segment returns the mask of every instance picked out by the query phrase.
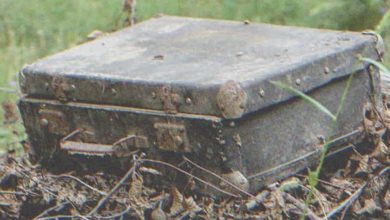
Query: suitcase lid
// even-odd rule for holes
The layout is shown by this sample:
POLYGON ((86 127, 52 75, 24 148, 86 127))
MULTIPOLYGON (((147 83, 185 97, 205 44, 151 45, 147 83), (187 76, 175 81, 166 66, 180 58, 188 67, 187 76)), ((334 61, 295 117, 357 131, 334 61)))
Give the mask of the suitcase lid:
POLYGON ((79 102, 126 106, 146 109, 161 110, 172 113, 178 112, 196 114, 220 116, 229 119, 239 118, 246 114, 292 98, 294 95, 273 85, 270 81, 282 81, 302 91, 307 91, 323 85, 339 77, 345 76, 364 68, 364 64, 357 58, 357 54, 378 59, 375 37, 358 33, 314 29, 228 21, 163 16, 159 18, 155 18, 40 60, 23 68, 20 74, 20 85, 24 95, 32 98, 57 99, 63 102, 79 102))

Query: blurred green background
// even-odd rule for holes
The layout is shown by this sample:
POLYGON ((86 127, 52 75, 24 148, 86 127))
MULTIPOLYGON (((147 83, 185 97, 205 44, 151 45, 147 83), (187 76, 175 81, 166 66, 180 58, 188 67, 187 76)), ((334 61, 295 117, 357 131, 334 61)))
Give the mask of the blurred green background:
MULTIPOLYGON (((123 28, 126 15, 122 10, 122 0, 0 0, 0 103, 11 99, 11 103, 17 101, 17 94, 11 91, 17 91, 17 72, 22 66, 39 58, 62 50, 75 45, 85 40, 87 35, 95 30, 108 32, 123 28)), ((390 0, 237 0, 137 0, 136 11, 136 17, 139 22, 160 13, 174 15, 239 20, 249 20, 253 22, 262 22, 287 25, 358 31, 369 29, 375 29, 382 19, 380 31, 386 42, 390 45, 389 21, 383 22, 383 17, 386 13, 390 5, 390 0)), ((0 137, 0 155, 1 149, 20 148, 19 140, 25 139, 20 123, 13 121, 1 116, 0 137)), ((385 63, 390 64, 388 57, 385 63)))

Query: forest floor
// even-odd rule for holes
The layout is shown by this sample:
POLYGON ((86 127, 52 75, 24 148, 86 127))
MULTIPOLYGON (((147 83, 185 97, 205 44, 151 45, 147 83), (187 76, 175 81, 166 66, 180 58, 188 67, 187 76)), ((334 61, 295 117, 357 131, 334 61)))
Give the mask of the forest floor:
MULTIPOLYGON (((384 117, 383 122, 376 122, 366 118, 364 125, 369 138, 365 143, 327 158, 316 187, 312 188, 306 170, 266 187, 254 194, 247 193, 236 187, 225 187, 231 183, 221 178, 221 185, 213 185, 206 179, 201 180, 183 168, 150 159, 142 154, 134 154, 131 163, 123 173, 82 170, 69 170, 53 173, 38 164, 32 164, 28 153, 18 157, 11 151, 0 160, 0 219, 154 219, 301 219, 305 214, 307 219, 390 219, 390 157, 388 125, 390 117, 384 117), (151 180, 164 178, 162 166, 174 169, 188 177, 187 187, 176 187, 175 183, 162 185, 151 180), (222 196, 216 197, 199 193, 194 186, 198 184, 204 184, 221 192, 222 196)), ((186 161, 190 165, 195 165, 190 161, 186 161)), ((24 144, 27 152, 28 144, 24 144)))

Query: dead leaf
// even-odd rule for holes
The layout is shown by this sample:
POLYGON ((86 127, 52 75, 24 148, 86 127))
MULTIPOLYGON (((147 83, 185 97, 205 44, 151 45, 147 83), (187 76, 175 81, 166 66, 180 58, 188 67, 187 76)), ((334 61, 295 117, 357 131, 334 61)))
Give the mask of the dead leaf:
POLYGON ((164 220, 168 219, 166 213, 162 210, 160 206, 158 206, 152 211, 151 215, 151 219, 154 220, 164 220))
POLYGON ((193 197, 187 197, 189 198, 184 198, 183 203, 183 205, 184 209, 190 213, 194 213, 198 212, 202 210, 202 208, 200 208, 194 200, 193 197))
POLYGON ((390 162, 390 150, 388 146, 381 140, 379 140, 376 146, 374 151, 372 152, 370 156, 375 158, 381 162, 383 163, 387 163, 390 162))
POLYGON ((142 176, 136 173, 135 172, 132 176, 132 178, 131 185, 129 191, 129 200, 132 207, 135 212, 138 216, 138 217, 143 218, 144 214, 144 211, 146 208, 150 208, 150 205, 148 201, 146 201, 145 197, 142 196, 143 181, 142 176))
POLYGON ((182 212, 184 211, 183 202, 183 198, 184 198, 182 194, 180 193, 176 187, 172 187, 171 190, 171 195, 173 199, 169 214, 173 217, 178 215, 182 212))
POLYGON ((364 207, 356 212, 356 214, 361 215, 365 214, 372 215, 376 212, 381 211, 381 208, 377 205, 373 199, 366 199, 364 202, 364 207))

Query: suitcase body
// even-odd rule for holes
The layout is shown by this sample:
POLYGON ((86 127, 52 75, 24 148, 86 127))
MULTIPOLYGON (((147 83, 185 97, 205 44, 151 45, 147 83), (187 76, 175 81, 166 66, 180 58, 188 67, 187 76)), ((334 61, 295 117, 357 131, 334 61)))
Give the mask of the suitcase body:
MULTIPOLYGON (((249 182, 252 190, 293 173, 316 162, 320 154, 324 139, 331 139, 335 150, 358 140, 364 135, 362 125, 366 109, 380 108, 379 71, 358 60, 358 55, 380 60, 375 36, 353 33, 259 24, 174 17, 163 17, 153 19, 43 59, 22 69, 20 73, 20 85, 24 95, 19 104, 24 123, 35 153, 43 159, 48 159, 55 151, 73 155, 102 156, 125 159, 135 151, 145 152, 148 157, 178 164, 184 155, 203 167, 220 175, 238 170, 249 182), (335 113, 340 105, 340 101, 350 75, 354 76, 335 130, 331 118, 292 93, 274 85, 272 81, 282 82, 308 94, 335 113)), ((213 182, 219 182, 207 173, 199 171, 199 175, 213 182)))

